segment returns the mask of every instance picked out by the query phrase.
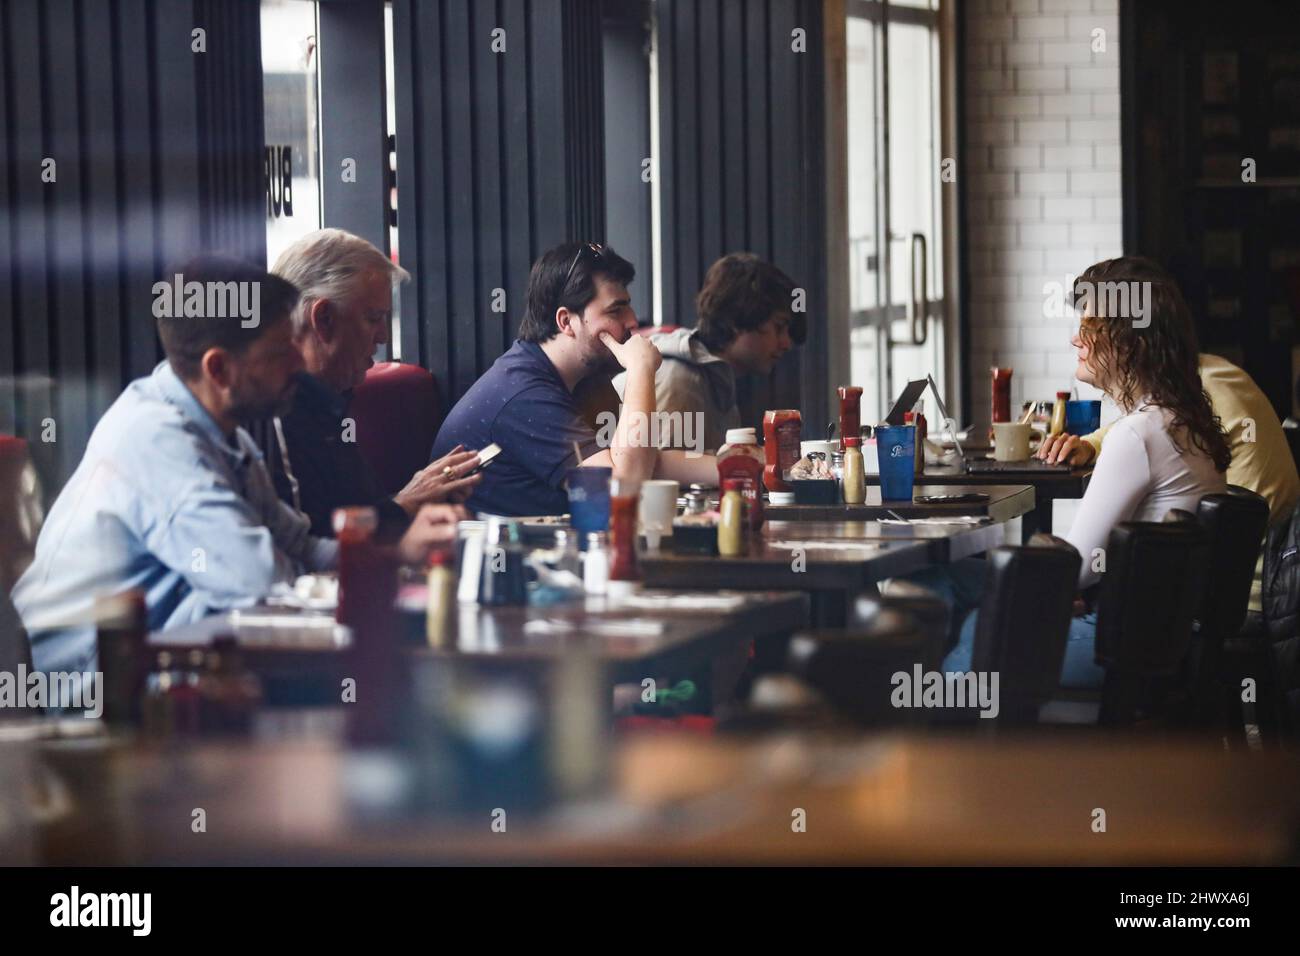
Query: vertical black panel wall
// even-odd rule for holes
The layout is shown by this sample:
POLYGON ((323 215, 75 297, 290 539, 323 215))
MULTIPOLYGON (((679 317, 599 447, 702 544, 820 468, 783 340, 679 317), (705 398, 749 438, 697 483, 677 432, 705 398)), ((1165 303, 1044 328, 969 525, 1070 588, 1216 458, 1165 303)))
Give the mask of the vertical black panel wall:
POLYGON ((604 117, 607 131, 605 154, 606 214, 605 239, 638 268, 638 278, 629 289, 634 310, 643 323, 649 323, 654 313, 652 254, 653 245, 651 187, 644 165, 651 157, 650 76, 648 57, 650 38, 651 3, 645 0, 606 0, 603 5, 604 117))
POLYGON ((602 238, 605 226, 603 53, 601 0, 563 0, 562 8, 564 43, 562 67, 564 78, 567 128, 565 139, 570 189, 568 215, 569 235, 579 240, 602 238))
POLYGON ((204 246, 229 251, 261 265, 266 257, 266 189, 263 159, 264 133, 264 101, 261 56, 260 4, 234 0, 195 0, 195 21, 208 30, 208 54, 195 58, 199 153, 199 209, 204 246))
POLYGON ((387 195, 389 154, 387 145, 384 16, 384 0, 332 0, 318 6, 318 46, 321 63, 326 64, 320 75, 321 143, 321 177, 324 226, 343 228, 362 237, 387 253, 389 240, 387 195), (347 178, 343 175, 345 159, 353 161, 347 178))
POLYGON ((805 291, 809 336, 804 346, 787 356, 769 379, 740 382, 741 411, 746 424, 757 424, 765 407, 802 407, 809 428, 818 432, 830 417, 824 381, 827 369, 824 170, 825 166, 821 4, 815 0, 657 0, 664 319, 668 324, 694 324, 694 299, 709 264, 727 252, 750 251, 777 264, 805 291), (802 30, 803 52, 796 51, 798 30, 802 30))
POLYGON ((568 239, 604 239, 604 166, 599 3, 594 0, 394 0, 399 260, 414 276, 401 293, 403 360, 421 364, 435 373, 448 400, 456 400, 512 341, 523 310, 527 277, 532 261, 546 249, 568 239))
POLYGON ((93 425, 129 379, 147 373, 160 357, 151 312, 152 286, 165 267, 206 246, 263 261, 262 102, 258 4, 228 0, 0 0, 0 430, 26 436, 53 492, 79 460, 93 425), (195 52, 194 29, 203 28, 206 52, 195 52))

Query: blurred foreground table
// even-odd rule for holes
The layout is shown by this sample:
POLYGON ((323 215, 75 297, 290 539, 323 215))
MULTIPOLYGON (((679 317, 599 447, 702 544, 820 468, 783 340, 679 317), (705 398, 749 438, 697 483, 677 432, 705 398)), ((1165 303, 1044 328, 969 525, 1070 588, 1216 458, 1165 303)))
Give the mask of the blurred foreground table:
POLYGON ((431 864, 445 863, 736 864, 1255 864, 1295 862, 1300 814, 1300 761, 1280 753, 1227 753, 1208 745, 1095 737, 996 738, 903 736, 745 741, 653 734, 626 739, 617 746, 611 787, 604 796, 530 815, 507 812, 506 832, 494 832, 490 810, 454 818, 397 819, 357 814, 352 796, 385 779, 369 764, 328 742, 253 746, 203 744, 166 750, 100 742, 0 745, 0 806, 9 809, 0 828, 0 850, 8 844, 12 861, 54 864, 431 864), (207 832, 192 831, 194 808, 204 809, 207 832))

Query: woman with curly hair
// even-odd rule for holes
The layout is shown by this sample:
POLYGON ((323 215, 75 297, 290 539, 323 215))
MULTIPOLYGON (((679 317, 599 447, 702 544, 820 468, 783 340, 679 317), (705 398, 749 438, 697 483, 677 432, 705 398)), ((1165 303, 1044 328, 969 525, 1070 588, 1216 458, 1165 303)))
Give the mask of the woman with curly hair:
MULTIPOLYGON (((1088 268, 1075 283, 1075 301, 1083 315, 1071 342, 1078 354, 1077 379, 1105 391, 1117 404, 1123 416, 1111 426, 1070 532, 1065 537, 1083 557, 1079 586, 1081 590, 1099 583, 1094 557, 1106 547, 1112 528, 1125 521, 1161 521, 1172 508, 1195 512, 1202 496, 1226 490, 1225 472, 1231 459, 1229 444, 1198 375, 1198 349, 1191 314, 1174 280, 1152 261, 1136 256, 1102 261, 1088 268)), ((1073 619, 1061 681, 1067 687, 1099 687, 1104 674, 1095 661, 1095 613, 1073 619)), ((920 575, 911 579, 943 594, 953 604, 958 619, 978 604, 983 583, 982 561, 950 565, 948 574, 920 575)), ((945 671, 962 671, 970 668, 975 628, 973 615, 966 620, 957 645, 945 661, 945 671)))
POLYGON ((1144 258, 1127 257, 1102 261, 1088 268, 1076 282, 1076 301, 1084 305, 1080 326, 1071 341, 1079 356, 1075 377, 1108 393, 1123 415, 1111 426, 1092 478, 1067 538, 1085 558, 1080 583, 1085 588, 1100 580, 1089 559, 1095 549, 1104 548, 1112 528, 1123 521, 1160 521, 1174 507, 1195 511, 1201 496, 1224 490, 1232 452, 1198 373, 1199 356, 1191 314, 1176 284, 1158 265, 1144 258), (1125 291, 1129 302, 1146 301, 1140 317, 1133 308, 1114 308, 1125 301, 1125 291))

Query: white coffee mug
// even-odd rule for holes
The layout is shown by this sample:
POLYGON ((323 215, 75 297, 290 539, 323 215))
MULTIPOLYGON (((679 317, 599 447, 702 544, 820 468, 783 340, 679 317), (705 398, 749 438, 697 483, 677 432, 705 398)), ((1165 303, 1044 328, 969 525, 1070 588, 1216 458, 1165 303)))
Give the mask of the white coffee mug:
POLYGON ((638 514, 641 531, 645 536, 648 548, 652 551, 658 550, 661 537, 672 537, 673 521, 676 515, 679 482, 672 480, 652 479, 643 481, 641 485, 638 514))
POLYGON ((801 441, 800 448, 801 456, 806 458, 809 453, 813 451, 821 452, 825 454, 826 462, 829 464, 832 454, 840 450, 839 441, 809 440, 801 441))
POLYGON ((1023 424, 1007 422, 993 424, 994 436, 994 459, 1000 461, 1024 461, 1030 458, 1030 438, 1032 427, 1027 423, 1023 424))

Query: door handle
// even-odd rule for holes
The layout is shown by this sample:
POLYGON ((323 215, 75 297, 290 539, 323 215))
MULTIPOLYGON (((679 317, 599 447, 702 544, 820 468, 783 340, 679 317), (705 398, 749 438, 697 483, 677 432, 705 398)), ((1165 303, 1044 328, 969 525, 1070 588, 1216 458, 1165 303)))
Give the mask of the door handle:
POLYGON ((918 346, 926 344, 928 334, 928 303, 927 299, 928 277, 928 262, 927 241, 925 235, 918 232, 911 235, 911 300, 912 312, 910 326, 912 344, 918 346), (919 270, 918 267, 918 250, 919 252, 919 270))

